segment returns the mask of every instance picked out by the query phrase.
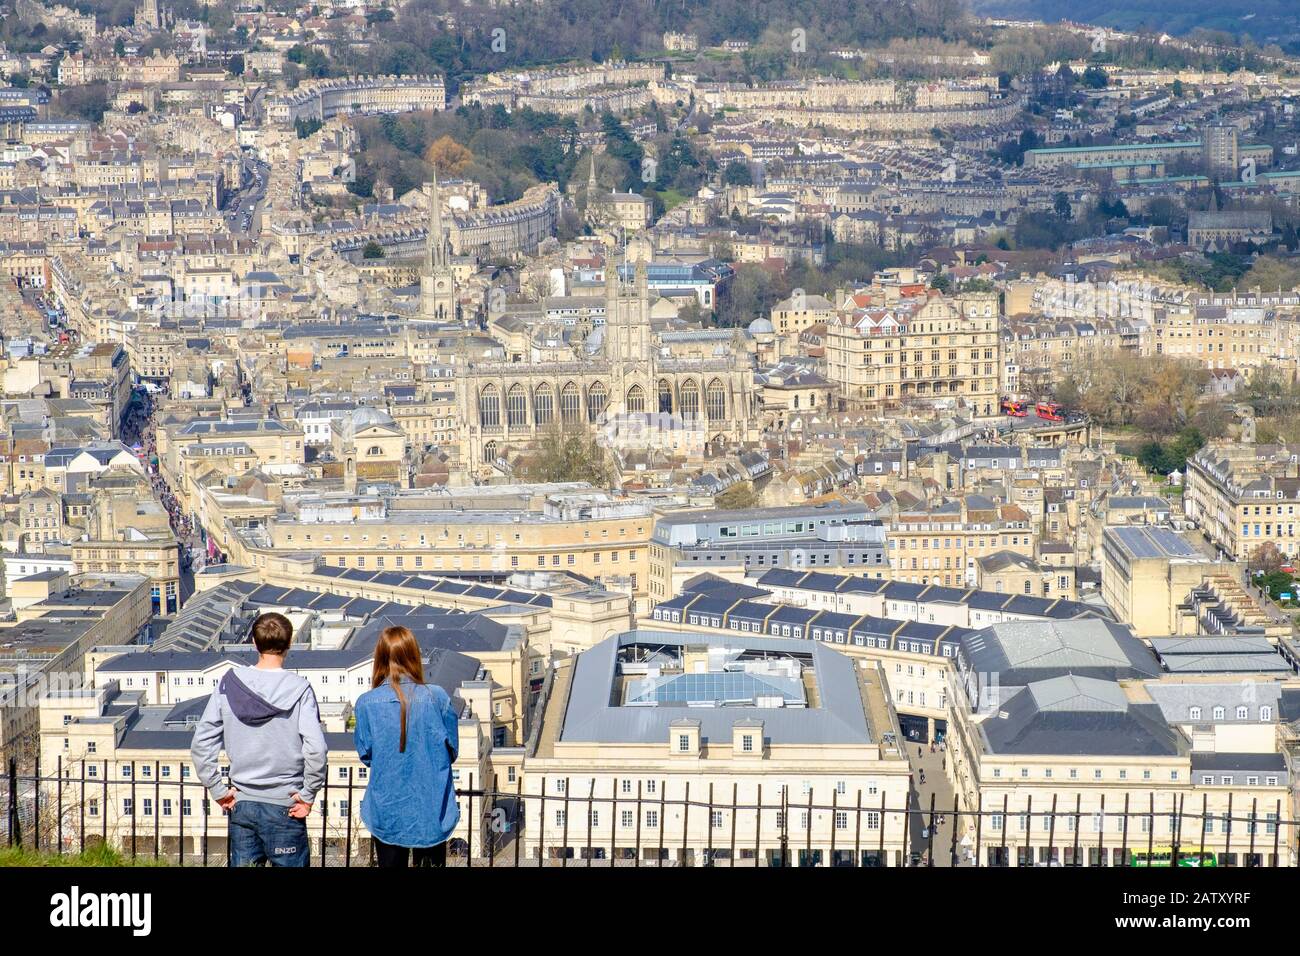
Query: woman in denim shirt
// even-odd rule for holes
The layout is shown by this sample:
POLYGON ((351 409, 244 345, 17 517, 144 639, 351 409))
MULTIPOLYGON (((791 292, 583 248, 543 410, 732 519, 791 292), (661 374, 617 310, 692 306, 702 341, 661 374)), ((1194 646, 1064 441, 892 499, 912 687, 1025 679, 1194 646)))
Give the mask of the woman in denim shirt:
POLYGON ((379 867, 407 867, 413 849, 416 866, 445 866, 447 841, 460 818, 450 769, 458 751, 458 718, 448 694, 439 686, 425 684, 419 645, 409 628, 398 626, 384 629, 375 648, 371 690, 361 695, 356 704, 355 744, 361 761, 370 769, 368 787, 362 803, 362 820, 374 838, 379 867))

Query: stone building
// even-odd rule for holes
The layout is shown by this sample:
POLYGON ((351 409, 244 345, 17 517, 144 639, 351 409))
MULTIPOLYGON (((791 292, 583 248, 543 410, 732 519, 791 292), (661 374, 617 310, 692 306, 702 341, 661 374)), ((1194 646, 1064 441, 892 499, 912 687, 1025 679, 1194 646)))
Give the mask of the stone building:
POLYGON ((530 443, 555 424, 599 426, 622 417, 666 413, 706 425, 709 449, 715 452, 754 437, 752 364, 748 351, 733 341, 722 345, 708 356, 684 356, 669 340, 652 332, 650 295, 645 261, 637 262, 632 282, 621 280, 612 248, 605 261, 605 324, 568 349, 569 355, 545 364, 488 361, 468 364, 458 381, 460 406, 468 411, 461 445, 467 461, 493 466, 510 446, 530 443))

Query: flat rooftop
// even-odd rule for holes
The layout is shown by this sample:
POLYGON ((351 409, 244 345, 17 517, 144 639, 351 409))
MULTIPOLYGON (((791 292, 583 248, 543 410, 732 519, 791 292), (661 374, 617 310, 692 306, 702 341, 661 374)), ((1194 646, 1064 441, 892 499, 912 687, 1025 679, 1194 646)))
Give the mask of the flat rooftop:
POLYGON ((1129 558, 1138 560, 1161 558, 1183 560, 1204 559, 1205 555, 1180 534, 1169 528, 1154 526, 1136 526, 1132 527, 1106 527, 1104 534, 1114 540, 1129 558))
POLYGON ((581 653, 562 676, 558 669, 540 740, 546 748, 569 743, 666 743, 675 720, 687 719, 699 722, 702 740, 730 749, 734 724, 743 721, 762 721, 764 738, 773 745, 873 745, 895 732, 879 681, 864 680, 856 661, 816 642, 727 633, 705 634, 634 630, 614 636, 581 653), (662 666, 657 679, 647 680, 646 669, 662 666), (691 667, 709 657, 709 670, 701 672, 691 667), (882 698, 875 707, 869 702, 872 693, 882 698))

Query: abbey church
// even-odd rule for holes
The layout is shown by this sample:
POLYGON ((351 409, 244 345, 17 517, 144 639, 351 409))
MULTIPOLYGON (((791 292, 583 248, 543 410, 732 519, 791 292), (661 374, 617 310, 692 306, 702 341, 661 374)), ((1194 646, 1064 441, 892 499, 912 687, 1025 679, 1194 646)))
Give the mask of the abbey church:
MULTIPOLYGON (((457 406, 464 410, 460 445, 466 464, 491 467, 509 450, 522 448, 558 424, 600 427, 637 418, 649 427, 692 428, 704 434, 706 453, 719 453, 741 443, 756 440, 752 356, 741 330, 697 329, 656 332, 651 323, 652 297, 648 287, 646 255, 621 265, 612 245, 605 255, 604 323, 546 363, 468 361, 457 377, 457 406)), ((435 181, 432 187, 429 238, 421 280, 421 313, 429 319, 455 320, 456 289, 435 181)))

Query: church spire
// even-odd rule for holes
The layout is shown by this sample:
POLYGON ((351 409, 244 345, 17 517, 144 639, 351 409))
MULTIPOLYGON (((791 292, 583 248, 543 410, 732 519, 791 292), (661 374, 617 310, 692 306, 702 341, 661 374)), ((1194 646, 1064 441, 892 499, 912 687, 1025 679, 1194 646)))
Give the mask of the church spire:
POLYGON ((447 259, 446 238, 443 226, 441 203, 436 167, 433 168, 432 181, 429 187, 429 199, 430 209, 426 258, 426 268, 431 272, 436 269, 445 268, 448 263, 447 259))
POLYGON ((455 278, 450 259, 448 238, 444 228, 440 192, 435 168, 432 180, 428 187, 429 214, 425 261, 420 281, 421 287, 421 312, 424 317, 441 321, 454 321, 458 317, 455 278))

